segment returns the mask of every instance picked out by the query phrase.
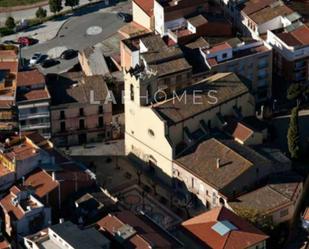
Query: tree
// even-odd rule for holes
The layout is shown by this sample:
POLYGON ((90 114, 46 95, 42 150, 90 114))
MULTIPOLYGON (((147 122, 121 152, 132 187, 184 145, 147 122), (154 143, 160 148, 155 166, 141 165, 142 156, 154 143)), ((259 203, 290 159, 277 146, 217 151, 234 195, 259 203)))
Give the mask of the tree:
POLYGON ((288 144, 288 148, 292 159, 298 159, 299 157, 300 152, 299 139, 299 135, 298 116, 298 106, 293 108, 291 113, 290 122, 287 135, 288 144))
POLYGON ((47 10, 42 8, 43 7, 39 7, 36 12, 37 13, 35 13, 37 18, 42 19, 46 17, 47 15, 47 10))
POLYGON ((55 14, 56 13, 61 11, 62 9, 62 0, 49 0, 49 7, 51 12, 55 14))
POLYGON ((291 84, 288 89, 287 94, 287 99, 292 100, 298 99, 301 95, 302 95, 303 91, 304 90, 302 85, 298 83, 293 83, 295 84, 291 84))
POLYGON ((9 16, 6 20, 5 25, 9 30, 13 30, 16 26, 15 21, 13 17, 9 16))
POLYGON ((79 5, 79 0, 65 0, 65 6, 70 6, 73 10, 74 7, 79 5))
POLYGON ((271 217, 263 214, 258 211, 257 209, 245 207, 241 207, 237 206, 238 207, 233 207, 234 212, 235 211, 237 215, 247 220, 254 225, 266 233, 268 233, 275 228, 271 217))

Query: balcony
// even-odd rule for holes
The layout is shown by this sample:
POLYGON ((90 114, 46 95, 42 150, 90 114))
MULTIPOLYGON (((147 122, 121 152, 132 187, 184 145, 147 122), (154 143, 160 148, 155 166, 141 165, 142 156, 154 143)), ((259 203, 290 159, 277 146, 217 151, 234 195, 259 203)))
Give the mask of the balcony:
POLYGON ((50 128, 51 124, 50 126, 50 122, 45 122, 43 123, 29 124, 25 125, 21 125, 21 130, 24 131, 32 130, 37 129, 41 129, 50 128))
POLYGON ((48 112, 41 112, 37 113, 33 113, 19 114, 19 120, 26 120, 31 119, 42 118, 49 117, 50 113, 48 112))

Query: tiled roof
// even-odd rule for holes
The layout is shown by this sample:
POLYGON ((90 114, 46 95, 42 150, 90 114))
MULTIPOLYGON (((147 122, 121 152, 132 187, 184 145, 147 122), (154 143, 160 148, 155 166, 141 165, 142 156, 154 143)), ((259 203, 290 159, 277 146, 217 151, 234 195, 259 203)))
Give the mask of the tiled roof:
POLYGON ((5 153, 5 156, 12 160, 15 158, 17 160, 25 160, 30 158, 36 156, 38 152, 36 147, 35 147, 25 139, 22 139, 22 141, 15 145, 13 145, 12 144, 11 149, 9 152, 5 153))
POLYGON ((17 52, 14 50, 0 50, 0 61, 5 61, 16 60, 18 59, 17 52))
POLYGON ((93 100, 103 102, 107 96, 108 90, 106 83, 103 77, 98 75, 94 76, 84 76, 79 73, 66 73, 61 75, 51 75, 47 80, 48 87, 52 102, 52 106, 78 103, 79 104, 88 104, 93 100), (93 99, 91 99, 91 95, 93 92, 93 99))
POLYGON ((240 141, 244 142, 255 132, 250 128, 248 127, 244 124, 240 122, 238 122, 234 120, 230 120, 224 130, 236 139, 240 140, 240 141))
POLYGON ((296 191, 302 183, 302 178, 299 176, 290 172, 287 174, 275 176, 270 177, 270 180, 268 184, 264 186, 237 198, 236 202, 229 202, 229 205, 233 208, 249 208, 257 210, 261 213, 266 213, 273 212, 287 205, 292 204, 296 197, 296 191))
POLYGON ((18 69, 18 62, 16 61, 10 61, 6 62, 6 61, 4 62, 0 62, 0 70, 8 70, 13 73, 17 73, 18 69))
POLYGON ((151 222, 147 222, 139 216, 139 217, 128 211, 122 211, 107 215, 96 223, 100 226, 100 228, 108 232, 111 236, 115 236, 116 233, 123 225, 128 224, 136 230, 136 233, 124 242, 124 247, 127 248, 145 249, 154 248, 163 248, 167 249, 178 248, 174 246, 174 240, 169 237, 165 232, 154 226, 151 222))
POLYGON ((17 102, 30 101, 45 100, 49 100, 50 98, 50 97, 49 93, 47 89, 37 89, 33 90, 28 91, 30 92, 22 93, 18 93, 17 96, 17 102))
POLYGON ((24 183, 25 186, 31 186, 31 187, 35 192, 35 193, 38 197, 42 198, 52 191, 53 190, 58 187, 59 183, 52 178, 48 173, 40 169, 35 171, 28 177, 26 179, 24 183))
POLYGON ((202 15, 198 15, 187 19, 187 21, 191 23, 193 26, 197 27, 208 23, 207 19, 202 15))
POLYGON ((161 63, 150 65, 149 66, 153 71, 157 72, 158 76, 159 77, 174 73, 192 69, 191 68, 191 65, 189 64, 185 58, 179 58, 177 59, 176 59, 161 63))
POLYGON ((18 87, 25 86, 29 86, 39 84, 45 84, 45 78, 43 74, 41 73, 36 69, 33 70, 20 72, 18 72, 17 77, 17 85, 18 87))
POLYGON ((253 163, 248 160, 227 146, 216 139, 212 138, 201 143, 197 147, 193 152, 180 157, 181 158, 176 159, 176 163, 180 165, 187 170, 206 182, 216 187, 216 189, 220 190, 224 188, 253 166, 253 163), (217 159, 221 160, 219 161, 220 167, 217 167, 217 159))
POLYGON ((279 16, 285 16, 293 13, 294 11, 285 5, 283 4, 273 7, 271 6, 264 8, 261 10, 257 12, 250 15, 250 19, 251 19, 257 24, 262 24, 275 18, 279 16))
POLYGON ((277 2, 277 0, 251 0, 244 3, 244 7, 242 8, 242 12, 244 12, 248 16, 264 8, 265 8, 271 4, 275 2, 277 2))
POLYGON ((149 17, 152 17, 153 15, 154 4, 154 0, 133 0, 133 2, 137 4, 149 17))
POLYGON ((205 79, 200 82, 189 87, 183 89, 179 94, 181 97, 182 92, 186 92, 186 99, 184 98, 179 99, 175 97, 162 102, 157 103, 153 106, 153 110, 163 119, 167 121, 167 123, 171 125, 175 123, 181 122, 194 116, 200 113, 202 113, 215 107, 225 102, 229 101, 242 95, 248 93, 248 89, 242 81, 233 73, 219 73, 205 79), (215 105, 212 101, 214 100, 209 96, 209 91, 216 91, 216 94, 213 95, 217 97, 217 102, 215 105), (196 105, 196 99, 200 103, 196 105), (194 97, 198 95, 198 100, 194 97))
POLYGON ((231 211, 224 207, 218 207, 211 210, 186 221, 182 223, 182 228, 208 248, 217 249, 243 249, 252 247, 265 240, 269 237, 248 222, 238 216, 231 211), (214 229, 214 225, 218 224, 218 222, 227 222, 237 229, 229 229, 223 236, 214 229))
POLYGON ((1 206, 4 210, 6 212, 13 215, 15 219, 21 219, 25 214, 23 210, 20 206, 20 205, 15 206, 12 202, 12 198, 15 198, 16 196, 20 191, 20 189, 15 186, 14 186, 10 189, 10 193, 8 194, 0 200, 0 204, 1 206))
POLYGON ((309 28, 307 25, 303 25, 290 32, 282 32, 277 34, 278 37, 285 43, 289 46, 304 46, 309 45, 309 28))

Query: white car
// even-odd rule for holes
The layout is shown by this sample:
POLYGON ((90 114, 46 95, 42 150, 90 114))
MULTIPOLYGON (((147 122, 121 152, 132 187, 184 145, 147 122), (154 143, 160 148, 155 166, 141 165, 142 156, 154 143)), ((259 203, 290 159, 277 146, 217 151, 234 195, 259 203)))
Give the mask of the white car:
POLYGON ((37 53, 33 54, 32 58, 31 58, 29 63, 31 64, 29 65, 34 65, 39 63, 43 59, 44 55, 40 53, 37 53))

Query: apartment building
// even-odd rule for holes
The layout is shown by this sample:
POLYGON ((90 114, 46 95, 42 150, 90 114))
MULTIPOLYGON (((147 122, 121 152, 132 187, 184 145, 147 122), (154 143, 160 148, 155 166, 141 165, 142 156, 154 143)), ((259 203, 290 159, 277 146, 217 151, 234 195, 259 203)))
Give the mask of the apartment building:
POLYGON ((173 175, 173 160, 184 148, 201 139, 208 134, 209 129, 217 127, 221 127, 224 123, 221 118, 226 115, 233 115, 240 111, 244 117, 254 115, 255 111, 255 104, 253 96, 250 94, 248 89, 234 73, 219 73, 181 90, 178 96, 170 96, 157 103, 150 105, 156 98, 155 93, 146 94, 148 88, 155 89, 150 85, 156 83, 156 76, 145 71, 141 71, 138 67, 136 71, 131 70, 125 74, 125 86, 126 102, 125 115, 126 119, 125 146, 126 154, 134 156, 147 164, 149 170, 171 183, 171 178, 173 175), (186 94, 186 97, 181 98, 182 94, 186 94), (147 125, 143 120, 147 119, 147 125), (147 100, 144 96, 149 96, 147 100), (201 94, 201 96, 195 96, 201 94))
POLYGON ((51 212, 50 208, 47 208, 28 191, 24 191, 16 186, 13 186, 8 194, 1 199, 0 204, 4 214, 5 230, 6 233, 13 238, 22 239, 22 237, 38 231, 46 227, 51 224, 51 212))
POLYGON ((193 243, 188 244, 188 248, 211 248, 213 249, 230 248, 245 249, 266 249, 266 241, 269 237, 250 223, 224 207, 218 207, 210 211, 204 213, 185 221, 181 225, 181 229, 192 238, 193 243))
POLYGON ((261 39, 266 35, 268 30, 274 30, 286 27, 300 20, 301 16, 285 5, 282 1, 278 0, 268 0, 263 2, 250 0, 244 3, 241 7, 241 18, 240 22, 239 27, 241 27, 245 35, 249 35, 256 39, 261 39))
MULTIPOLYGON (((7 138, 5 144, 3 144, 1 149, 0 156, 0 167, 2 173, 0 179, 0 189, 6 189, 15 182, 13 181, 19 180, 26 175, 39 166, 40 164, 52 162, 52 158, 45 150, 40 147, 32 137, 27 135, 26 136, 21 136, 7 138)), ((44 140, 47 144, 49 142, 44 140)))
POLYGON ((19 124, 19 128, 20 132, 35 131, 39 132, 41 134, 46 138, 50 138, 51 136, 50 127, 51 129, 50 114, 50 97, 45 81, 45 76, 36 69, 33 70, 18 72, 17 77, 17 94, 16 98, 18 113, 19 124))
POLYGON ((109 91, 105 82, 102 76, 84 76, 80 73, 68 73, 60 75, 51 75, 48 79, 48 87, 52 100, 51 105, 52 139, 56 145, 63 146, 73 145, 106 140, 111 138, 112 116, 112 109, 113 99, 111 95, 109 98, 109 91))
POLYGON ((224 42, 200 48, 200 52, 206 65, 207 73, 218 72, 233 72, 247 79, 247 85, 255 97, 257 102, 261 102, 269 99, 272 95, 272 51, 270 46, 266 45, 261 41, 256 40, 249 38, 245 38, 241 39, 237 38, 232 38, 224 42))
POLYGON ((17 130, 17 126, 16 101, 16 81, 18 69, 19 62, 18 61, 18 55, 17 51, 13 50, 0 50, 0 131, 1 135, 8 134, 17 130))
POLYGON ((289 83, 298 82, 305 82, 309 80, 309 28, 306 24, 299 23, 296 25, 291 25, 283 29, 272 31, 269 30, 267 33, 267 41, 273 48, 273 55, 274 71, 277 75, 281 77, 289 83))
POLYGON ((65 249, 69 248, 72 249, 84 249, 88 248, 95 249, 110 249, 110 241, 103 235, 94 228, 87 228, 82 230, 76 225, 69 221, 50 226, 49 228, 44 229, 37 233, 28 236, 24 238, 24 244, 27 249, 35 249, 39 248, 54 249, 52 248, 65 249))

